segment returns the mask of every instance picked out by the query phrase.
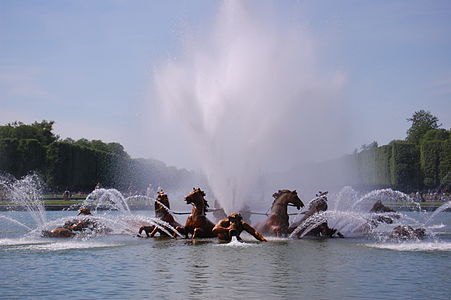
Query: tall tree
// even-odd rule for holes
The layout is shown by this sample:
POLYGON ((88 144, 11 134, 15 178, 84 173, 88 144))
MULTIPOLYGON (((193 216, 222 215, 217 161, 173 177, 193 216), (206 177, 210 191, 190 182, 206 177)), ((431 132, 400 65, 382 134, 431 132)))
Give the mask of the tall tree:
POLYGON ((437 117, 433 115, 428 111, 422 110, 415 112, 412 117, 407 119, 408 121, 412 123, 411 127, 407 131, 407 135, 406 140, 415 144, 419 144, 421 138, 424 134, 430 130, 434 129, 438 129, 441 125, 437 117))

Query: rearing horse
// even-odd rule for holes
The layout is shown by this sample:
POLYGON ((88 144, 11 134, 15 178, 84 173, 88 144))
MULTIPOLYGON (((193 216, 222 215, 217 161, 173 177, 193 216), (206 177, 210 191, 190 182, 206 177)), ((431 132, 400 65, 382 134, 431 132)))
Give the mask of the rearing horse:
MULTIPOLYGON (((328 192, 322 192, 320 191, 313 200, 309 203, 309 207, 307 211, 302 213, 305 215, 298 221, 293 223, 288 229, 288 233, 292 234, 301 225, 306 226, 308 221, 317 222, 311 219, 314 215, 318 215, 322 212, 327 211, 328 207, 327 200, 327 196, 328 192)), ((295 236, 300 237, 306 234, 310 236, 314 236, 331 237, 336 234, 340 237, 344 237, 337 229, 331 228, 328 225, 327 221, 323 221, 325 222, 321 222, 307 232, 306 233, 307 227, 301 228, 296 232, 295 236)))
MULTIPOLYGON (((157 197, 155 201, 155 217, 167 223, 174 228, 181 226, 174 218, 168 210, 170 207, 168 196, 163 190, 160 190, 157 197)), ((162 230, 157 226, 142 226, 139 230, 139 235, 144 231, 148 237, 154 237, 156 233, 160 233, 160 236, 169 236, 162 230)), ((174 230, 165 226, 161 226, 170 232, 174 230)), ((174 231, 174 237, 177 235, 174 231)))
POLYGON ((198 237, 203 238, 217 237, 212 231, 212 230, 215 225, 205 216, 209 206, 208 203, 204 198, 205 194, 200 188, 194 189, 193 187, 193 191, 186 196, 185 200, 187 204, 192 204, 193 208, 191 214, 187 219, 184 227, 180 226, 177 226, 176 230, 187 237, 190 233, 193 239, 198 237))
POLYGON ((267 234, 274 235, 279 237, 284 236, 288 233, 289 221, 289 217, 287 211, 287 207, 290 203, 293 206, 297 207, 298 211, 302 207, 304 207, 304 204, 298 196, 296 190, 292 191, 288 190, 279 190, 278 192, 273 194, 274 200, 271 207, 271 213, 265 222, 256 224, 257 231, 263 234, 267 234))

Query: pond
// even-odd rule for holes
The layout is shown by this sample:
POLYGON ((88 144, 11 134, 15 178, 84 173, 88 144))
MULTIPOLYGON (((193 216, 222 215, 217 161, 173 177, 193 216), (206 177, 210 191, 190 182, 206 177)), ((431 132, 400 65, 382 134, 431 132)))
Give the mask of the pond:
MULTIPOLYGON (((271 238, 265 243, 258 242, 248 235, 244 235, 245 243, 234 241, 228 244, 221 244, 215 239, 203 239, 194 241, 190 239, 140 238, 130 233, 60 239, 43 238, 35 234, 30 234, 27 228, 10 220, 14 220, 30 228, 34 226, 28 212, 2 212, 0 220, 0 298, 11 299, 59 299, 63 298, 80 299, 145 299, 224 299, 228 298, 269 299, 451 299, 451 240, 450 235, 451 213, 442 212, 434 221, 439 233, 422 241, 392 242, 382 242, 362 237, 352 237, 329 239, 303 239, 271 238)), ((46 212, 49 222, 74 215, 73 211, 46 212)), ((133 215, 138 220, 151 216, 153 212, 135 211, 133 215)), ((118 212, 98 212, 105 219, 118 217, 118 212)), ((411 218, 420 217, 420 213, 410 213, 411 218)), ((433 213, 422 214, 420 218, 426 218, 433 213)))

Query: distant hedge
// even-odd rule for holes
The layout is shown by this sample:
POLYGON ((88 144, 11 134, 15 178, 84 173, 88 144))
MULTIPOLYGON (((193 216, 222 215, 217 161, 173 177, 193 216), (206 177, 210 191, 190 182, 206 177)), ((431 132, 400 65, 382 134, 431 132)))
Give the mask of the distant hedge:
POLYGON ((93 189, 98 181, 106 185, 110 186, 115 184, 109 176, 103 176, 103 174, 109 174, 111 170, 111 166, 115 159, 114 155, 96 150, 64 142, 54 142, 48 146, 47 153, 47 166, 46 171, 47 183, 51 186, 57 189, 64 189, 69 188, 77 190, 93 189))
POLYGON ((409 192, 425 189, 440 189, 449 190, 451 182, 451 139, 440 130, 439 134, 430 133, 429 136, 442 138, 442 140, 437 140, 423 139, 420 144, 416 144, 403 141, 394 141, 387 145, 364 150, 351 155, 351 159, 354 163, 356 175, 353 184, 369 188, 382 187, 390 187, 409 192), (444 141, 443 138, 449 138, 444 141))

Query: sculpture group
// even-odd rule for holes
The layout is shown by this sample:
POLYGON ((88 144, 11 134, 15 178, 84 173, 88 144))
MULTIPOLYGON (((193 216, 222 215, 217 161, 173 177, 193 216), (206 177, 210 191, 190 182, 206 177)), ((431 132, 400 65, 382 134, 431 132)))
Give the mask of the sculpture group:
MULTIPOLYGON (((201 238, 212 238, 217 237, 220 241, 230 242, 234 236, 239 241, 243 240, 240 235, 244 230, 256 239, 263 242, 267 241, 264 236, 285 237, 289 236, 300 238, 307 236, 331 238, 336 237, 344 238, 343 234, 336 229, 329 227, 327 220, 321 218, 321 213, 328 210, 327 196, 328 192, 319 192, 314 199, 309 202, 307 210, 301 213, 302 217, 298 220, 289 224, 288 206, 293 206, 299 210, 305 206, 295 190, 280 190, 272 195, 274 199, 265 221, 258 223, 253 226, 243 220, 241 212, 234 212, 228 215, 224 214, 222 219, 215 224, 206 216, 210 206, 205 198, 206 194, 199 187, 194 189, 185 198, 186 204, 192 205, 192 209, 183 226, 175 220, 171 212, 168 195, 162 190, 158 191, 155 201, 155 217, 159 222, 154 225, 143 225, 138 230, 138 237, 142 237, 143 232, 148 238, 157 236, 174 238, 181 236, 194 239, 201 238)), ((91 214, 88 208, 81 208, 79 214, 85 217, 67 221, 63 226, 49 231, 43 231, 42 235, 46 237, 72 237, 78 232, 82 232, 87 229, 94 230, 99 229, 96 223, 90 218, 91 214)), ((378 200, 370 210, 372 217, 367 224, 358 229, 362 232, 368 232, 373 228, 383 223, 391 224, 400 216, 393 210, 385 206, 378 200)), ((415 229, 409 226, 396 226, 390 234, 390 238, 403 239, 419 239, 424 237, 426 231, 421 228, 415 229)), ((108 229, 102 228, 103 232, 108 234, 108 229)))

